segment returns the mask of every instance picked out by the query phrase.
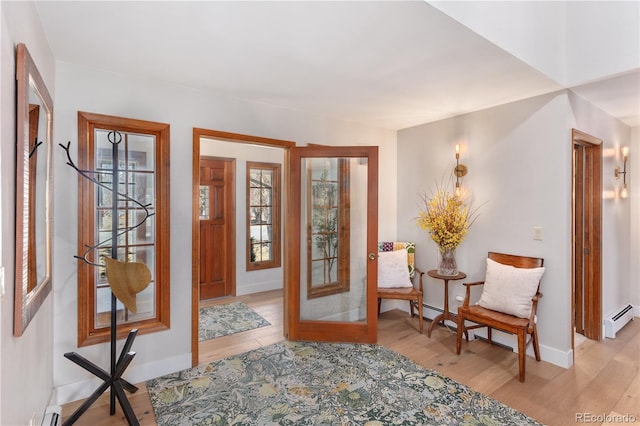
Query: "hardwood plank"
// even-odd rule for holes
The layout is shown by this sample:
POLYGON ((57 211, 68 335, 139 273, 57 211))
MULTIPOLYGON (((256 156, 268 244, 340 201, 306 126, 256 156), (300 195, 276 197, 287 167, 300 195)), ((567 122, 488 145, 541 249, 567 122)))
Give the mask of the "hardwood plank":
POLYGON ((640 380, 637 374, 634 379, 626 390, 622 394, 614 407, 614 412, 634 415, 640 422, 640 380))
MULTIPOLYGON (((108 390, 73 424, 78 426, 111 425, 129 425, 119 405, 116 400, 116 412, 112 417, 109 413, 110 406, 109 395, 108 390)), ((156 425, 155 416, 150 402, 145 383, 135 385, 140 389, 136 393, 127 395, 132 408, 138 419, 141 426, 151 426, 156 425)), ((82 404, 83 400, 66 404, 62 408, 63 422, 82 404)))
POLYGON ((635 415, 635 421, 631 421, 632 417, 627 414, 627 415, 617 412, 613 411, 609 413, 608 412, 608 416, 603 424, 601 425, 606 426, 613 426, 640 425, 640 418, 635 415))
MULTIPOLYGON (((455 355, 455 335, 450 329, 440 326, 434 328, 431 339, 417 331, 417 320, 404 311, 395 310, 380 314, 378 325, 378 343, 395 351, 423 366, 437 371, 480 392, 484 393, 548 425, 576 424, 576 414, 585 413, 604 418, 609 413, 634 416, 640 422, 640 358, 640 321, 633 321, 622 329, 615 339, 606 339, 599 342, 588 340, 575 349, 575 366, 566 369, 528 357, 525 383, 518 382, 518 362, 516 354, 507 349, 479 340, 464 343, 461 355, 455 355)), ((273 325, 199 343, 200 364, 210 362, 284 340, 282 332, 282 290, 204 302, 214 304, 241 300, 269 321, 273 325)), ((116 415, 110 416, 107 392, 75 423, 79 425, 127 425, 126 421, 118 406, 116 415)), ((155 425, 155 418, 145 385, 142 383, 138 392, 129 396, 132 407, 142 425, 155 425)), ((68 417, 83 401, 63 405, 63 419, 68 417)), ((615 424, 598 422, 590 424, 615 424)))
POLYGON ((617 403, 626 389, 630 386, 634 378, 634 374, 637 374, 637 368, 614 360, 606 364, 601 371, 576 398, 574 403, 577 410, 586 412, 599 413, 608 413, 617 403))

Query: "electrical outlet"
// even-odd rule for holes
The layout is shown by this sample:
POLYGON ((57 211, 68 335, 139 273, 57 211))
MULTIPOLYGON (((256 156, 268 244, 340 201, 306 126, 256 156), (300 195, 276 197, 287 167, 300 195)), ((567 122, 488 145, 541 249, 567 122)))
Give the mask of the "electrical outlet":
POLYGON ((543 228, 539 226, 534 226, 533 229, 533 239, 536 240, 543 240, 543 228))

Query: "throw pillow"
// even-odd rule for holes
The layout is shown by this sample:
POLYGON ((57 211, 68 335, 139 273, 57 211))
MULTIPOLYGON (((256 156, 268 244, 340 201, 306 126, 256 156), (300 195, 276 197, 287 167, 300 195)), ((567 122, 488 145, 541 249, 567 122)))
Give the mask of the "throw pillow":
POLYGON ((406 248, 398 250, 378 253, 378 287, 389 288, 412 287, 409 275, 408 260, 408 254, 406 248))
POLYGON ((531 300, 537 291, 540 280, 545 270, 545 267, 531 268, 518 268, 508 265, 502 264, 487 258, 487 267, 483 291, 478 304, 485 308, 509 314, 523 318, 528 318, 531 312, 532 302, 531 300))

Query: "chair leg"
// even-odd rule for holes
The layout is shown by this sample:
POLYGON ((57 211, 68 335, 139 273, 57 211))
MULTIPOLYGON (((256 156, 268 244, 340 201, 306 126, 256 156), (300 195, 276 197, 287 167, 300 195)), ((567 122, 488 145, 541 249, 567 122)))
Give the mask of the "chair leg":
POLYGON ((458 315, 457 333, 456 342, 456 354, 459 355, 461 351, 462 336, 463 332, 464 331, 464 332, 467 337, 467 342, 468 340, 468 334, 466 330, 464 330, 464 317, 459 312, 458 315))
POLYGON ((380 315, 381 303, 381 298, 378 298, 378 316, 380 315))
POLYGON ((413 302, 415 301, 409 300, 410 310, 410 315, 412 319, 415 316, 413 302))
POLYGON ((487 339, 490 344, 492 343, 492 328, 490 327, 488 327, 487 332, 487 339))
POLYGON ((519 381, 524 383, 525 379, 525 372, 526 350, 526 336, 527 334, 525 329, 520 329, 522 330, 518 330, 517 336, 518 342, 518 347, 519 369, 519 381))
POLYGON ((419 326, 419 330, 422 335, 423 331, 423 310, 422 297, 421 294, 418 298, 418 311, 419 319, 418 317, 419 326))
POLYGON ((536 325, 534 324, 532 333, 533 345, 536 361, 540 361, 541 360, 539 346, 538 342, 537 329, 536 325))

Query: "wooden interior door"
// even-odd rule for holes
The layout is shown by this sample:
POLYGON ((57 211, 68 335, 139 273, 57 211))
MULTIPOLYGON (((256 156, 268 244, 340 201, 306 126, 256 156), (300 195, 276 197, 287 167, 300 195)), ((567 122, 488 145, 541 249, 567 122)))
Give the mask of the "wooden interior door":
POLYGON ((378 210, 378 147, 328 147, 312 146, 290 148, 288 165, 287 230, 285 281, 285 335, 291 340, 298 340, 375 343, 377 339, 377 246, 378 210))
POLYGON ((575 331, 590 339, 601 340, 602 336, 602 265, 601 243, 602 223, 602 140, 574 129, 573 134, 573 214, 573 306, 575 331))
POLYGON ((585 181, 585 164, 584 146, 575 143, 574 148, 574 216, 573 237, 574 235, 573 254, 574 260, 573 264, 574 284, 574 317, 573 319, 575 332, 581 334, 585 335, 584 324, 584 268, 585 246, 584 237, 585 219, 584 215, 585 181))
POLYGON ((229 159, 206 157, 201 157, 200 163, 200 300, 235 295, 235 225, 234 216, 235 208, 234 204, 235 184, 235 160, 229 159))

